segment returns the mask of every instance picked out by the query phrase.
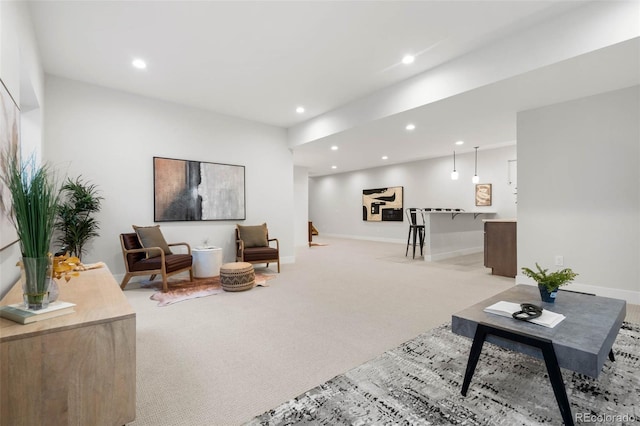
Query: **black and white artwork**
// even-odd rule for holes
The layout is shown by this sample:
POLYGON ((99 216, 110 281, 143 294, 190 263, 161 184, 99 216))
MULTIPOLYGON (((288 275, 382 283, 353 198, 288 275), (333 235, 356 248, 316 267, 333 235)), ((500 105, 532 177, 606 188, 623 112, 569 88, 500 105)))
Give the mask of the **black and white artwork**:
POLYGON ((154 218, 155 222, 170 221, 245 220, 245 170, 244 166, 154 157, 154 218))
POLYGON ((362 197, 362 212, 364 221, 403 221, 403 187, 386 187, 388 188, 364 189, 362 197))

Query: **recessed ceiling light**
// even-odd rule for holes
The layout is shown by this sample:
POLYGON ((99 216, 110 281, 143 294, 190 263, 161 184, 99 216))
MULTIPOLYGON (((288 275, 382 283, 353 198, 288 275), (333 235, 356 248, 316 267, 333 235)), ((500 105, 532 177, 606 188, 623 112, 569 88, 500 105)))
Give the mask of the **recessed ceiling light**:
POLYGON ((457 145, 463 145, 464 143, 464 141, 460 140, 454 143, 457 145))
POLYGON ((414 62, 415 58, 413 55, 405 55, 402 59, 402 63, 406 65, 412 64, 414 62))
POLYGON ((301 114, 305 112, 305 108, 301 106, 300 106, 296 108, 296 112, 299 114, 301 114))
POLYGON ((145 69, 146 67, 147 66, 145 61, 141 59, 138 58, 133 60, 132 63, 133 66, 138 69, 145 69))
POLYGON ((417 127, 414 124, 410 123, 408 124, 407 124, 405 128, 407 131, 411 131, 415 129, 417 127))
POLYGON ((330 167, 333 169, 337 169, 337 166, 334 165, 330 167))
POLYGON ((332 146, 331 145, 331 150, 335 151, 338 150, 338 146, 334 146, 336 145, 332 146))
POLYGON ((385 156, 380 157, 383 159, 381 160, 387 160, 388 158, 389 157, 385 155, 385 156))

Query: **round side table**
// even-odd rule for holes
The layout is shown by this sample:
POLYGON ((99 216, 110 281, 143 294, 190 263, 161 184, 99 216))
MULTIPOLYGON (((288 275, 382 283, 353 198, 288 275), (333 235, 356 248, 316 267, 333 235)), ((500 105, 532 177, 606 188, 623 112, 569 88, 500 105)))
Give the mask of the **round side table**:
POLYGON ((212 277, 220 275, 220 267, 222 263, 222 248, 218 247, 198 247, 192 249, 194 276, 198 278, 212 277))

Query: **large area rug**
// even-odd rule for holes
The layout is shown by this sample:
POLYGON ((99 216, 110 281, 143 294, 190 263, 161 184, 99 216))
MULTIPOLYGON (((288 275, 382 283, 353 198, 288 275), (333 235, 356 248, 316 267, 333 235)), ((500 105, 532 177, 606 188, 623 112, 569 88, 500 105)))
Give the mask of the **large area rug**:
MULTIPOLYGON (((453 334, 449 323, 428 332, 253 419, 247 425, 506 425, 562 425, 562 419, 542 361, 503 349, 489 343, 485 344, 467 396, 461 396, 460 391, 472 340, 453 334)), ((563 369, 563 375, 575 422, 613 425, 640 424, 640 393, 640 325, 624 323, 614 345, 615 363, 607 360, 598 380, 563 369)))
MULTIPOLYGON (((194 278, 193 282, 187 280, 169 281, 169 290, 165 293, 161 292, 162 285, 162 281, 154 281, 141 285, 145 288, 150 288, 158 290, 149 298, 158 302, 158 307, 166 306, 183 301, 222 293, 224 292, 221 286, 219 276, 208 278, 194 278)), ((260 286, 265 287, 269 286, 268 280, 273 279, 274 275, 270 275, 255 273, 256 286, 260 286)))

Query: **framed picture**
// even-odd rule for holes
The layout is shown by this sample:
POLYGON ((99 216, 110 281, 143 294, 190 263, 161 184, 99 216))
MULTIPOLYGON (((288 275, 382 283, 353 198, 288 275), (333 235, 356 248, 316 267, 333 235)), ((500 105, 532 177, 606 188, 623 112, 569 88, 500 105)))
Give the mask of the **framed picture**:
POLYGON ((476 184, 475 189, 475 206, 492 206, 492 184, 476 184))
POLYGON ((363 221, 403 221, 403 187, 388 187, 386 188, 380 188, 363 190, 362 201, 363 221))
MULTIPOLYGON (((19 132, 20 126, 20 116, 19 109, 13 98, 1 80, 0 81, 0 113, 1 117, 0 122, 0 155, 13 157, 17 161, 20 155, 20 136, 19 132)), ((0 181, 0 250, 1 250, 18 241, 18 235, 10 219, 10 213, 12 208, 10 190, 0 181)))
POLYGON ((155 222, 172 221, 244 220, 246 216, 245 197, 245 166, 154 157, 154 218, 155 222))

